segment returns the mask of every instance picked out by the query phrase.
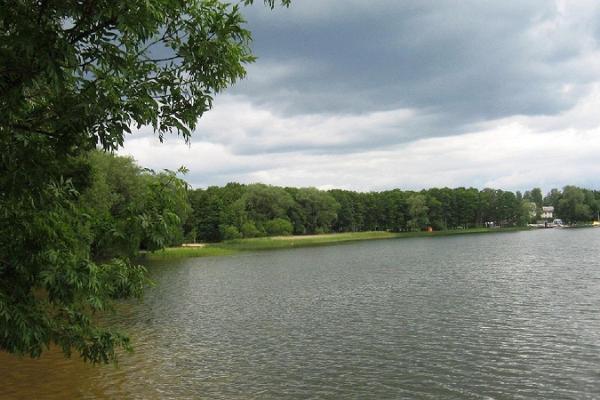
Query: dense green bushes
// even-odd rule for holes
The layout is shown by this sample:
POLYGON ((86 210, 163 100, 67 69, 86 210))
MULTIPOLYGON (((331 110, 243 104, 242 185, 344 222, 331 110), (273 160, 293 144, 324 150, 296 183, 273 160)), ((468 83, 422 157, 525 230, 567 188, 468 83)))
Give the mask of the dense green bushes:
POLYGON ((281 218, 276 218, 266 222, 265 225, 265 231, 267 235, 272 236, 285 236, 293 234, 293 225, 289 220, 281 218))
POLYGON ((140 249, 153 250, 183 242, 183 223, 191 210, 187 196, 187 184, 172 171, 157 173, 139 168, 131 158, 114 156, 103 152, 93 152, 87 157, 91 170, 91 183, 79 198, 79 205, 86 216, 85 223, 92 257, 96 259, 109 259, 117 257, 134 257, 140 249))

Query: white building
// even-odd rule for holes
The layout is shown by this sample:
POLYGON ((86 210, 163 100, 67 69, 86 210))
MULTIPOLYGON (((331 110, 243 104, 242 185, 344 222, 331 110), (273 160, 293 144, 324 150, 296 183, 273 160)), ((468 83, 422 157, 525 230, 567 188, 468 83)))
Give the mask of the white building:
POLYGON ((543 206, 542 209, 541 218, 546 219, 553 219, 554 217, 553 218, 554 207, 552 206, 543 206))

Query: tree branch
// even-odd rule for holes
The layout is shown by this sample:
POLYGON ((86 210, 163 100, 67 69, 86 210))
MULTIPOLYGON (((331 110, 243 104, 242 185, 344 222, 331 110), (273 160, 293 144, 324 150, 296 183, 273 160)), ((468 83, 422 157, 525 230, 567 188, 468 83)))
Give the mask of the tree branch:
MULTIPOLYGON (((78 42, 88 36, 94 33, 98 32, 111 26, 111 25, 115 25, 117 21, 117 17, 114 17, 97 25, 91 28, 81 32, 75 36, 71 38, 70 43, 74 44, 78 42)), ((72 33, 68 31, 73 31, 77 30, 77 25, 72 28, 64 32, 72 33)))
POLYGON ((9 124, 8 127, 9 128, 27 132, 32 132, 40 134, 54 138, 57 138, 56 134, 51 132, 46 131, 41 129, 21 124, 9 124))

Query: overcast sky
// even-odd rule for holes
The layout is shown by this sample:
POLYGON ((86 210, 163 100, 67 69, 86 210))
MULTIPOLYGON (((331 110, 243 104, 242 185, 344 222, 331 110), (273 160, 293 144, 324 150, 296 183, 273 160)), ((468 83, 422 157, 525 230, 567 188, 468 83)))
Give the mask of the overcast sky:
POLYGON ((286 186, 310 186, 368 191, 395 188, 409 189, 467 186, 522 190, 538 186, 546 190, 571 183, 600 190, 600 2, 589 0, 558 1, 544 0, 494 1, 396 0, 295 0, 291 8, 270 10, 257 4, 244 10, 254 37, 253 48, 259 60, 248 68, 248 78, 217 97, 213 109, 200 120, 190 146, 174 136, 161 144, 147 129, 128 137, 121 153, 133 155, 143 167, 175 169, 184 164, 191 171, 186 179, 196 188, 235 182, 258 182, 286 186))

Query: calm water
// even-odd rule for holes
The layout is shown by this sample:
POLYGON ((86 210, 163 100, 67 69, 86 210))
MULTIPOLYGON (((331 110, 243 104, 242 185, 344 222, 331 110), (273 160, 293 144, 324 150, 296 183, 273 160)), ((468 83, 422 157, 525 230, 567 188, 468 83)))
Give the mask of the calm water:
POLYGON ((148 291, 144 303, 125 307, 118 320, 134 334, 137 353, 122 358, 120 367, 91 367, 52 353, 35 361, 0 355, 0 399, 110 398, 303 399, 378 398, 440 399, 600 399, 600 229, 554 230, 515 233, 377 241, 338 246, 257 253, 210 259, 195 259, 152 265, 157 286, 148 291))

